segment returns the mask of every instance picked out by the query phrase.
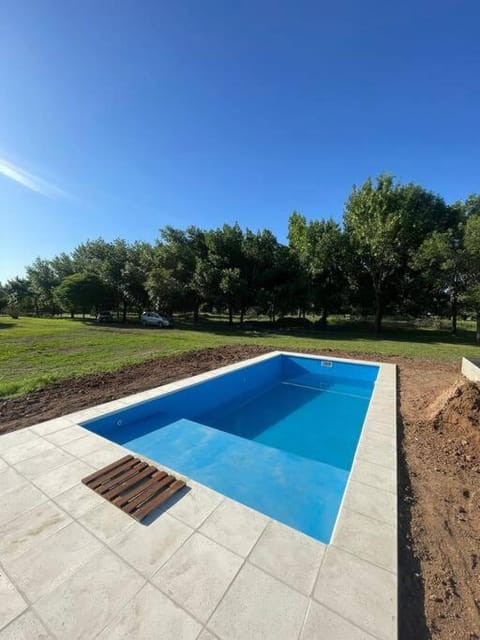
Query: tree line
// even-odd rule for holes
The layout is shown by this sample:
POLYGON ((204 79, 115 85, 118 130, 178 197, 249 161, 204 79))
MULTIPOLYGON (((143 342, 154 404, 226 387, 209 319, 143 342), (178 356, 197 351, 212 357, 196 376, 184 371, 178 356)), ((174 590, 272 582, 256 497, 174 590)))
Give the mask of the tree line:
POLYGON ((100 310, 114 310, 125 321, 128 313, 153 308, 169 313, 190 311, 197 322, 201 309, 227 312, 231 323, 237 315, 242 323, 248 311, 267 315, 273 321, 291 313, 305 318, 307 314, 319 314, 319 324, 326 326, 329 314, 341 312, 375 316, 375 331, 380 332, 384 314, 419 317, 430 314, 451 318, 452 332, 456 332, 458 313, 473 314, 477 320, 477 340, 480 340, 480 195, 470 195, 463 201, 448 204, 438 195, 414 183, 402 184, 390 175, 383 174, 352 189, 345 204, 342 225, 331 219, 308 220, 294 211, 288 221, 288 244, 282 244, 269 229, 257 231, 244 230, 237 224, 214 229, 164 227, 154 243, 96 239, 79 244, 71 253, 63 253, 49 260, 38 257, 26 270, 26 277, 13 278, 0 286, 0 310, 18 313, 52 314, 64 312, 84 314, 100 310))

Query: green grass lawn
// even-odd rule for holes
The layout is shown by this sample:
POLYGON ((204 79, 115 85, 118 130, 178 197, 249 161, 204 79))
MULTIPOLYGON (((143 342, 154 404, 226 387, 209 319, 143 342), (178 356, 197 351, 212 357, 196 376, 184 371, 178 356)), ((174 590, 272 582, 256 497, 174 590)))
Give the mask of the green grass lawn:
POLYGON ((387 323, 381 339, 375 338, 370 328, 353 323, 333 324, 328 331, 306 330, 285 331, 274 330, 268 325, 242 329, 238 324, 230 327, 221 319, 204 320, 198 327, 185 322, 170 330, 144 328, 133 322, 124 326, 110 325, 98 326, 90 321, 63 319, 22 318, 16 320, 0 316, 0 397, 19 395, 42 386, 49 382, 88 373, 113 370, 122 366, 157 357, 228 344, 257 344, 279 349, 313 348, 346 350, 357 353, 399 356, 425 357, 437 359, 459 360, 464 355, 479 355, 480 349, 475 343, 473 329, 469 323, 463 323, 457 337, 451 336, 447 329, 419 328, 403 323, 387 323))

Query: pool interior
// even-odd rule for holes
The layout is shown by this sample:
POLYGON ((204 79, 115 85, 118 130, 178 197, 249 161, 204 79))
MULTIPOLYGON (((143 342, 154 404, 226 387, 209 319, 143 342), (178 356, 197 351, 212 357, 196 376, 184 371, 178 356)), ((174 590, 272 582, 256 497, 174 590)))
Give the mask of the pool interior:
POLYGON ((324 542, 329 542, 343 495, 378 371, 378 366, 280 354, 111 414, 83 423, 86 428, 127 447, 324 542))

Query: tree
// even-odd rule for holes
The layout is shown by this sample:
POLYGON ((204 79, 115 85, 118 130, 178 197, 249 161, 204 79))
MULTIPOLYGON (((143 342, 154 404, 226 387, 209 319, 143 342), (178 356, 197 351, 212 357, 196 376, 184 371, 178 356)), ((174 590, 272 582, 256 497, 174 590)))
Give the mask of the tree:
POLYGON ((271 262, 262 274, 261 285, 257 297, 257 306, 259 311, 268 315, 271 322, 275 322, 278 316, 285 315, 298 307, 300 275, 301 266, 295 253, 287 246, 276 243, 271 262))
POLYGON ((50 313, 54 313, 55 309, 54 295, 53 294, 54 289, 60 282, 54 270, 50 261, 37 257, 33 263, 26 270, 30 285, 30 289, 34 298, 36 310, 36 315, 39 315, 40 307, 48 309, 50 313))
POLYGON ((50 260, 50 266, 53 272, 58 284, 66 277, 75 273, 75 267, 74 262, 72 258, 68 253, 63 252, 50 260))
POLYGON ((463 215, 467 218, 472 215, 480 215, 480 194, 470 194, 465 200, 464 202, 460 201, 457 202, 453 205, 456 209, 461 211, 463 215))
POLYGON ((240 308, 240 322, 242 323, 246 309, 254 307, 262 307, 265 296, 264 293, 270 282, 272 265, 274 264, 279 245, 278 241, 272 232, 266 229, 256 232, 247 229, 244 235, 242 246, 242 251, 244 263, 243 270, 245 282, 245 289, 242 298, 240 308))
POLYGON ((465 259, 468 270, 466 276, 466 285, 463 300, 464 304, 474 310, 476 318, 476 340, 480 343, 480 215, 476 213, 472 213, 468 218, 465 224, 464 237, 465 255, 465 259))
POLYGON ((304 311, 306 306, 312 307, 317 312, 322 312, 322 324, 326 327, 328 313, 339 306, 344 287, 346 283, 345 274, 345 244, 343 235, 339 225, 334 220, 317 220, 307 223, 306 218, 295 211, 289 219, 289 245, 297 255, 303 270, 307 277, 304 311))
POLYGON ((159 266, 154 266, 150 272, 146 282, 146 289, 154 307, 158 310, 170 311, 177 310, 175 311, 184 310, 186 304, 185 297, 185 288, 182 282, 175 276, 173 271, 165 267, 159 266))
POLYGON ((25 278, 16 277, 16 278, 8 280, 4 286, 4 290, 7 295, 9 311, 17 316, 20 311, 29 312, 34 308, 35 308, 36 302, 32 293, 29 280, 25 278))
POLYGON ((76 273, 89 274, 98 277, 110 291, 112 298, 112 305, 117 311, 117 318, 121 308, 124 322, 126 320, 127 306, 123 288, 122 273, 127 261, 128 246, 125 240, 117 239, 112 242, 108 242, 101 238, 89 240, 75 248, 72 258, 76 273))
POLYGON ((431 298, 438 299, 447 296, 450 304, 451 314, 451 332, 455 335, 457 330, 458 301, 464 290, 466 281, 465 270, 466 269, 463 230, 463 224, 460 224, 443 232, 435 231, 426 238, 413 259, 412 263, 417 272, 416 283, 422 282, 426 284, 425 288, 431 298))
POLYGON ((80 312, 84 315, 92 310, 98 312, 102 307, 109 306, 111 295, 111 291, 99 277, 93 274, 77 273, 65 278, 55 290, 55 296, 62 308, 69 312, 73 319, 75 312, 80 312))
POLYGON ((205 258, 206 252, 204 231, 192 226, 184 230, 178 229, 168 226, 160 230, 160 237, 154 250, 153 265, 146 286, 150 296, 157 304, 166 303, 170 309, 192 309, 195 323, 199 320, 199 310, 202 299, 197 280, 195 276, 197 269, 197 263, 205 258))
POLYGON ((122 291, 124 299, 129 305, 133 305, 136 309, 139 316, 143 310, 149 306, 150 298, 147 290, 146 285, 153 263, 153 257, 154 253, 153 248, 149 243, 143 242, 136 242, 128 248, 127 260, 121 272, 122 291))
POLYGON ((220 308, 227 308, 229 316, 229 324, 233 323, 233 314, 238 311, 243 315, 248 299, 248 285, 245 274, 246 261, 244 251, 244 237, 243 232, 238 224, 232 226, 225 224, 223 227, 206 232, 205 237, 206 255, 197 263, 196 274, 196 281, 201 287, 205 300, 209 300, 220 308))
POLYGON ((247 285, 238 267, 229 267, 221 269, 220 290, 226 302, 229 315, 229 323, 233 324, 233 314, 239 305, 238 301, 242 299, 245 294, 247 285))
POLYGON ((94 240, 89 240, 78 245, 72 252, 72 263, 74 273, 80 273, 96 275, 101 278, 104 274, 105 270, 105 265, 110 258, 110 249, 109 244, 102 237, 94 240))
POLYGON ((401 185, 391 176, 382 174, 373 182, 370 178, 359 188, 354 187, 347 201, 344 216, 344 225, 350 247, 350 272, 352 279, 358 282, 366 275, 373 292, 375 315, 375 332, 379 334, 386 306, 394 302, 401 303, 412 292, 411 263, 413 257, 426 236, 436 230, 443 231, 456 220, 457 213, 453 208, 449 208, 440 197, 414 184, 401 185))
POLYGON ((8 295, 3 285, 0 282, 0 313, 1 313, 7 308, 8 304, 8 295))
POLYGON ((384 295, 388 280, 401 265, 399 247, 401 232, 401 224, 398 187, 391 176, 382 175, 377 178, 375 185, 370 178, 359 188, 354 187, 347 202, 344 220, 345 229, 350 242, 353 262, 357 269, 368 274, 373 288, 375 303, 375 332, 380 333, 385 302, 384 295))

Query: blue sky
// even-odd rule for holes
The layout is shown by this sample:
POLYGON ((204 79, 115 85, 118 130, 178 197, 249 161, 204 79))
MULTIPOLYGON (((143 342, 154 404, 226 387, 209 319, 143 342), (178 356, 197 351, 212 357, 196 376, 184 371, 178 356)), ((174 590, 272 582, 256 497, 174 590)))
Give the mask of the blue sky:
POLYGON ((50 257, 91 237, 155 240, 159 228, 167 224, 210 227, 236 221, 253 229, 269 227, 284 241, 289 213, 295 208, 310 218, 342 215, 343 204, 352 185, 386 169, 403 181, 416 180, 451 201, 480 190, 480 41, 478 37, 479 1, 420 0, 399 2, 345 0, 304 2, 201 0, 183 2, 103 0, 41 0, 7 0, 2 3, 0 39, 0 281, 17 274, 38 255, 50 257))

